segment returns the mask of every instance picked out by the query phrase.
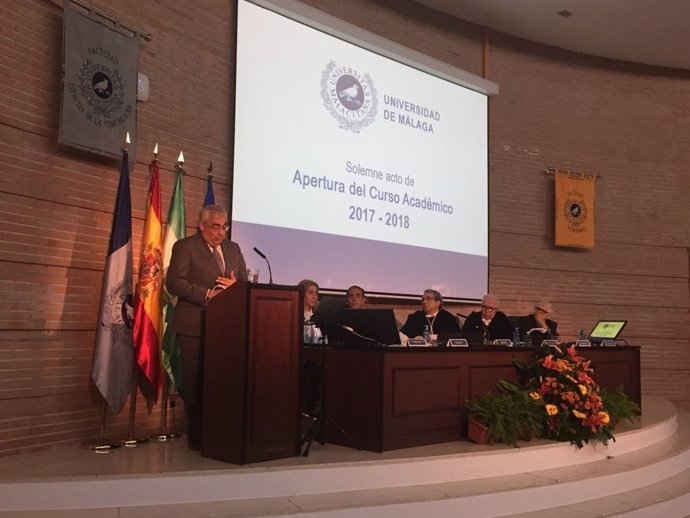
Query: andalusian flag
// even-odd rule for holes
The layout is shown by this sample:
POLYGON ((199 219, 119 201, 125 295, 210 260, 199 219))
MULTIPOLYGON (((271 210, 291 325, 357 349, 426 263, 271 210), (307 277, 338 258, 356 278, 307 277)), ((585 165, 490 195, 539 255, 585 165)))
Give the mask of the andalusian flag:
MULTIPOLYGON (((176 340, 176 336, 172 329, 172 319, 177 299, 164 290, 163 295, 163 305, 164 331, 162 360, 163 366, 176 390, 180 393, 182 386, 182 363, 180 350, 176 340)), ((169 265, 173 246, 176 241, 185 237, 185 210, 183 185, 182 181, 184 172, 181 168, 177 166, 177 177, 169 209, 163 249, 163 266, 166 276, 169 265)))
POLYGON ((214 205, 215 203, 214 191, 213 190, 212 176, 210 173, 207 177, 207 187, 206 194, 204 202, 204 207, 210 205, 214 205))
POLYGON ((128 152, 124 151, 111 231, 108 254, 105 266, 99 320, 97 328, 92 375, 95 384, 114 413, 119 413, 131 391, 133 376, 132 325, 133 298, 132 291, 131 198, 128 165, 128 152))
POLYGON ((151 179, 140 254, 139 276, 136 290, 134 318, 134 345, 136 361, 150 384, 153 392, 153 398, 156 402, 162 382, 160 343, 162 339, 161 293, 163 281, 163 267, 160 190, 159 171, 156 159, 150 164, 151 179))

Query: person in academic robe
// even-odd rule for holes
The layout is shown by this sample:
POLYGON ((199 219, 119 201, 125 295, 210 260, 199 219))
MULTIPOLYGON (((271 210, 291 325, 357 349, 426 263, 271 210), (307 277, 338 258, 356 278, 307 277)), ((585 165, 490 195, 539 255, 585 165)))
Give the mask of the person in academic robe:
POLYGON ((403 340, 416 337, 422 337, 426 326, 427 326, 432 340, 440 333, 454 333, 460 331, 459 325, 455 317, 449 312, 442 308, 443 300, 442 295, 436 290, 428 289, 424 291, 421 299, 422 309, 409 315, 405 323, 400 330, 403 340))
POLYGON ((557 339, 558 335, 557 330, 557 322, 547 318, 552 312, 552 305, 547 300, 536 303, 533 314, 519 317, 518 323, 521 339, 524 341, 541 342, 548 339, 557 339))
POLYGON ((207 302, 219 293, 235 284, 238 279, 247 280, 246 265, 239 246, 226 238, 229 227, 226 209, 216 205, 208 205, 200 210, 198 222, 198 233, 177 241, 174 245, 166 278, 166 289, 172 295, 177 297, 172 323, 182 357, 183 375, 182 395, 187 419, 188 444, 191 449, 199 450, 201 443, 201 402, 202 372, 200 344, 202 312, 207 302))
POLYGON ((481 332, 484 340, 484 344, 489 344, 498 339, 512 339, 513 330, 509 319, 503 312, 499 311, 499 301, 493 294, 487 294, 482 298, 480 311, 471 312, 466 319, 462 328, 463 331, 481 332))

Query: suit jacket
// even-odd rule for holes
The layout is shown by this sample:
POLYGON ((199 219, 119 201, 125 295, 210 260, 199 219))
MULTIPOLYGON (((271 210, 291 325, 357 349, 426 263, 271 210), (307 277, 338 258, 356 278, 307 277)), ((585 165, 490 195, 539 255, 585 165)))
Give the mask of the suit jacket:
POLYGON ((502 311, 497 310, 489 324, 488 329, 484 329, 484 325, 481 316, 481 311, 473 311, 465 321, 461 331, 477 331, 485 333, 486 340, 505 339, 512 339, 513 329, 507 316, 502 311))
POLYGON ((174 244, 170 262, 166 277, 166 287, 169 293, 178 297, 173 317, 173 331, 177 334, 192 336, 201 336, 201 315, 206 302, 207 291, 215 286, 217 276, 229 277, 232 270, 238 280, 247 280, 245 260, 237 243, 227 240, 222 241, 221 247, 227 271, 222 272, 211 250, 199 232, 192 236, 179 240, 174 244))

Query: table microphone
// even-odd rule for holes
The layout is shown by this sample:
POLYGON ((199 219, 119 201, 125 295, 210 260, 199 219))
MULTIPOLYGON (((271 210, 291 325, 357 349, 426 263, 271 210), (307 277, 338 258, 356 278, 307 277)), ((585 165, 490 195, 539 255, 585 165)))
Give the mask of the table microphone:
POLYGON ((270 263, 267 258, 265 254, 261 252, 258 248, 254 247, 253 249, 255 253, 265 260, 267 263, 269 271, 269 284, 273 283, 272 279, 272 275, 270 263))

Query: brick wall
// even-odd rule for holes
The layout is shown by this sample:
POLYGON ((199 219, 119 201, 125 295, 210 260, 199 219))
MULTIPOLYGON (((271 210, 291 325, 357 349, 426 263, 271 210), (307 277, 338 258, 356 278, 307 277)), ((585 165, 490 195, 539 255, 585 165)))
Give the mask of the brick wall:
MULTIPOLYGON (((552 300, 561 332, 569 339, 601 317, 627 318, 626 338, 642 346, 643 391, 686 402, 690 400, 690 344, 688 272, 688 233, 690 102, 690 74, 581 56, 490 32, 489 78, 500 85, 500 95, 490 100, 490 286, 508 313, 527 313, 538 298, 552 300), (596 196, 597 246, 592 252, 553 248, 553 180, 542 172, 548 166, 600 173, 596 196)), ((57 145, 62 23, 61 0, 4 0, 0 10, 0 268, 0 454, 97 439, 102 404, 89 380, 104 263, 120 164, 57 145)), ((150 158, 155 141, 160 147, 163 212, 167 213, 173 181, 173 164, 183 149, 189 233, 204 196, 206 166, 213 160, 217 202, 228 205, 232 153, 235 2, 202 1, 96 0, 92 5, 152 34, 153 40, 140 43, 139 69, 151 79, 151 100, 138 105, 138 155, 131 171, 135 258, 139 248, 150 158)), ((307 0, 309 4, 346 21, 475 74, 482 72, 482 29, 435 12, 406 0, 307 0)), ((137 435, 145 435, 159 429, 159 407, 149 413, 141 400, 137 407, 137 435)), ((107 434, 121 439, 126 435, 128 408, 107 420, 107 434)), ((410 307, 400 307, 397 313, 402 319, 410 307)))

